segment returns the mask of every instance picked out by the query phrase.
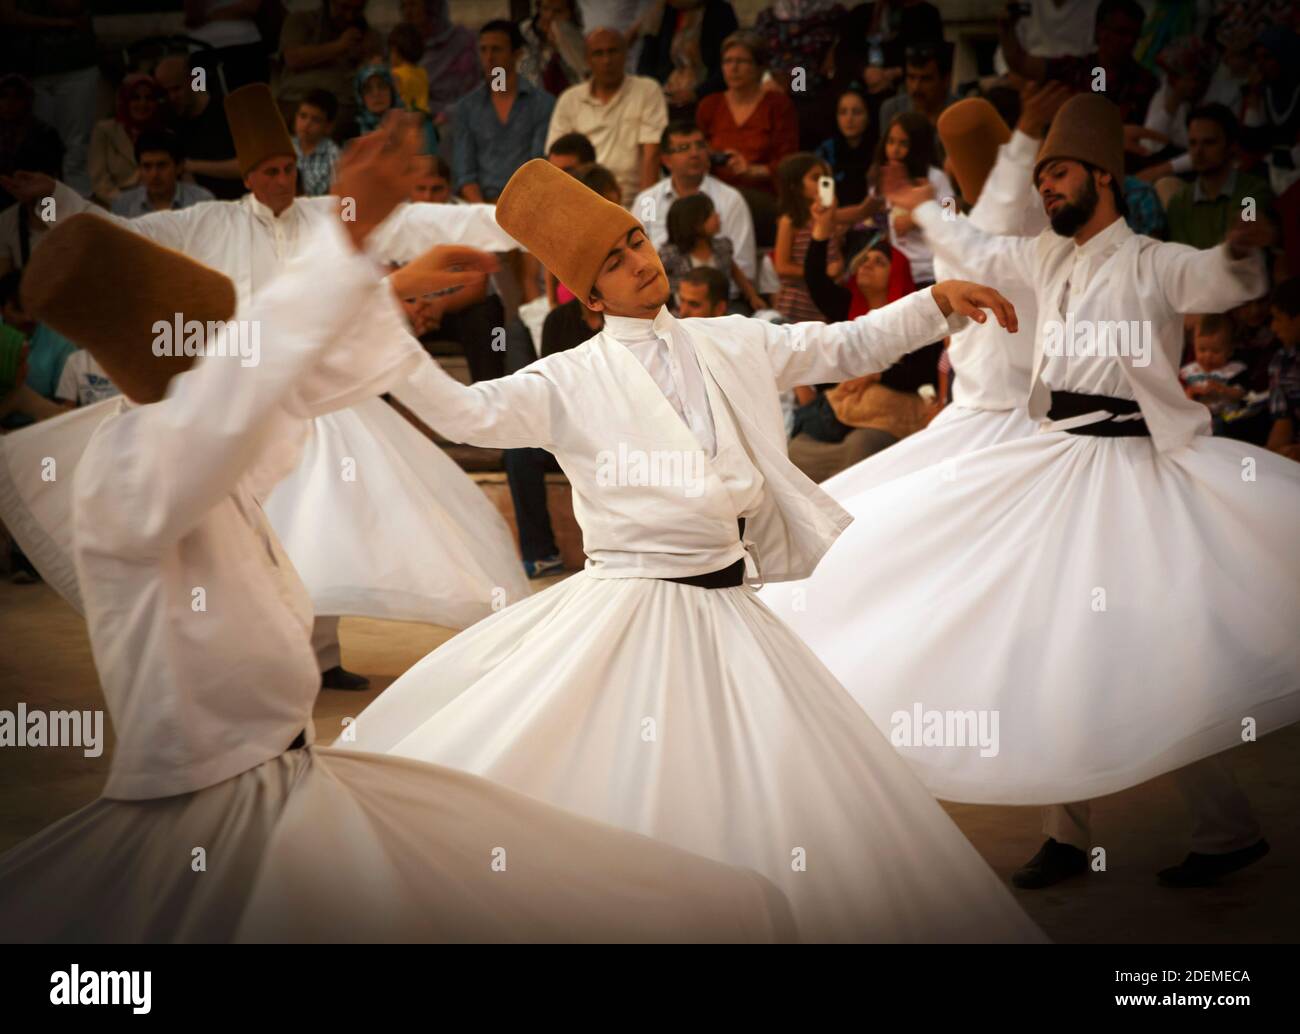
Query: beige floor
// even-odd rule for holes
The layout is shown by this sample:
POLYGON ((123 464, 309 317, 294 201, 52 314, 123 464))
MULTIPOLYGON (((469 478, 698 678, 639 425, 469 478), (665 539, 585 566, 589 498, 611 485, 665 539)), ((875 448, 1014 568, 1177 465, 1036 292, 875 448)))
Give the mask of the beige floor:
MULTIPOLYGON (((1214 890, 1172 892, 1155 886, 1153 871, 1182 857, 1186 834, 1181 803, 1168 779, 1160 779, 1098 802, 1095 811, 1098 842, 1107 849, 1110 871, 1064 887, 1019 897, 1052 938, 1066 942, 1293 942, 1300 938, 1300 844, 1297 815, 1300 798, 1300 727, 1294 727, 1233 752, 1232 761, 1266 828, 1274 850, 1264 861, 1214 890)), ((94 708, 103 706, 83 624, 46 586, 12 586, 0 581, 0 708, 13 710, 19 701, 40 709, 94 708)), ((0 748, 0 851, 94 798, 102 785, 112 750, 111 737, 102 757, 88 760, 75 748, 0 748)), ((343 717, 354 715, 420 657, 449 637, 450 631, 424 625, 345 619, 341 628, 345 665, 372 678, 372 689, 364 694, 323 692, 315 710, 319 738, 327 742, 340 730, 343 717)), ((1036 849, 1040 839, 1036 809, 948 806, 949 813, 994 868, 1005 877, 1036 849)))

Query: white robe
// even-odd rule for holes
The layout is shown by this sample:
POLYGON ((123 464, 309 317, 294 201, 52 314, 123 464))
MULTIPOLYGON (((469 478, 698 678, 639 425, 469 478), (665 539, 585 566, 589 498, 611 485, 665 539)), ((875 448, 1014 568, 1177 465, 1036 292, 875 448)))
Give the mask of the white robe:
MULTIPOLYGON (((443 451, 378 401, 317 417, 307 429, 299 468, 261 501, 309 589, 317 615, 353 615, 428 622, 461 629, 530 592, 509 527, 479 487, 443 451), (380 533, 396 513, 402 534, 380 533)), ((126 221, 109 216, 60 184, 53 197, 60 217, 91 210, 222 272, 234 281, 241 304, 249 301, 286 261, 301 253, 312 232, 337 212, 337 198, 298 198, 278 219, 250 194, 236 202, 212 202, 126 221)), ((38 441, 29 449, 9 435, 0 442, 0 512, 42 575, 76 605, 65 564, 56 557, 66 545, 67 496, 29 464, 29 451, 41 458, 56 452, 75 461, 95 425, 89 416, 51 426, 47 421, 24 432, 38 441)), ((499 250, 518 246, 495 222, 491 205, 402 204, 368 241, 369 253, 383 260, 406 260, 440 240, 499 250)), ((116 410, 114 403, 101 403, 99 419, 116 410)), ((277 342, 263 336, 262 352, 273 350, 277 342)))
POLYGON ((308 415, 370 395, 419 363, 420 347, 410 338, 360 345, 347 333, 349 315, 386 291, 373 264, 353 251, 340 227, 322 226, 305 252, 242 313, 274 333, 277 346, 253 369, 221 357, 205 358, 173 381, 163 402, 121 410, 98 426, 74 479, 75 558, 93 650, 118 741, 103 797, 0 856, 0 939, 21 941, 436 940, 768 940, 794 937, 787 905, 762 878, 564 813, 474 777, 429 765, 312 747, 311 712, 319 681, 307 634, 312 618, 307 594, 257 505, 253 486, 298 443, 294 431, 308 415), (286 750, 303 729, 308 747, 286 750))
POLYGON ((642 364, 609 327, 577 348, 543 359, 510 377, 464 388, 437 371, 424 371, 396 394, 449 437, 481 444, 547 447, 569 477, 588 555, 585 571, 465 631, 410 669, 356 719, 353 742, 335 745, 449 764, 569 809, 769 876, 789 898, 802 939, 821 941, 1036 941, 1043 937, 989 867, 819 662, 761 604, 750 586, 708 590, 663 579, 711 572, 746 557, 750 581, 805 576, 850 518, 788 461, 777 389, 876 371, 950 329, 927 291, 849 323, 778 325, 736 317, 678 320, 662 310, 652 326, 669 337, 687 336, 704 376, 718 449, 709 457, 642 364), (737 535, 737 516, 747 517, 743 542, 737 535))
POLYGON ((854 504, 871 517, 859 523, 849 551, 831 550, 824 565, 833 575, 802 586, 770 586, 764 598, 834 672, 939 798, 974 803, 1028 805, 1075 801, 1113 793, 1293 722, 1300 716, 1300 560, 1294 546, 1294 514, 1300 510, 1300 465, 1250 445, 1208 435, 1208 410, 1184 397, 1177 379, 1183 312, 1218 312, 1263 293, 1258 263, 1139 237, 1118 221, 1082 248, 1049 232, 1034 239, 991 237, 927 204, 914 213, 941 252, 960 253, 996 283, 1010 279, 1035 288, 1040 318, 1062 318, 1058 303, 1071 279, 1075 321, 1140 320, 1152 327, 1152 351, 1146 366, 1133 357, 1045 358, 1042 330, 1035 341, 1030 412, 1040 418, 1047 412, 1046 370, 1057 390, 1092 391, 1101 386, 1137 401, 1153 437, 1106 438, 1052 429, 955 457, 858 494, 854 504), (972 736, 979 722, 990 735, 985 749, 972 736))

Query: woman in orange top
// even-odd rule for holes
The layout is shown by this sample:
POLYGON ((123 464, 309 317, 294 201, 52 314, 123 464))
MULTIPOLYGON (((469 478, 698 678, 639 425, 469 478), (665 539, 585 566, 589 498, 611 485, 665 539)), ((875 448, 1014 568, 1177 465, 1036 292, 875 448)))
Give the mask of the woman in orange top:
POLYGON ((708 140, 711 152, 726 155, 725 164, 715 163, 711 170, 714 175, 736 187, 758 189, 774 195, 776 191, 775 169, 782 158, 798 150, 798 121, 793 102, 777 87, 765 87, 761 80, 767 61, 766 49, 760 39, 752 33, 741 31, 729 35, 721 47, 723 75, 727 88, 722 92, 705 96, 697 106, 696 121, 708 140))

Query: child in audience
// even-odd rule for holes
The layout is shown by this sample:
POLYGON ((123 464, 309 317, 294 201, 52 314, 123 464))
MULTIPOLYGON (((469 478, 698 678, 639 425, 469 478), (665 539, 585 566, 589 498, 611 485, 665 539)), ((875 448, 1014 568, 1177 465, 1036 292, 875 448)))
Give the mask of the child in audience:
POLYGON ((1270 366, 1269 412, 1273 422, 1267 444, 1269 449, 1295 460, 1300 460, 1300 382, 1300 277, 1293 277, 1276 286, 1271 299, 1272 329, 1280 344, 1270 366))
MULTIPOLYGON (((956 195, 953 186, 936 161, 934 127, 924 116, 916 112, 904 112, 893 119, 877 147, 875 169, 882 169, 886 163, 901 162, 913 181, 928 180, 941 204, 956 195)), ((932 285, 935 281, 932 252, 921 231, 914 225, 909 212, 899 209, 890 209, 887 215, 891 245, 909 259, 913 280, 918 290, 932 285)))
POLYGON ((1193 340, 1195 359, 1181 368, 1180 375, 1187 396, 1206 405, 1212 414, 1214 434, 1224 434, 1224 418, 1238 409, 1247 393, 1246 378, 1248 372, 1245 364, 1232 358, 1234 325, 1227 314, 1208 314, 1198 317, 1193 340))
MULTIPOLYGON (((786 156, 781 162, 777 173, 779 192, 776 244, 773 254, 773 264, 781 280, 781 287, 773 307, 790 321, 824 321, 825 317, 809 293, 804 276, 804 260, 811 238, 811 207, 818 197, 818 184, 821 177, 831 175, 830 167, 824 160, 807 151, 786 156)), ((829 277, 835 281, 844 270, 837 234, 831 239, 827 268, 829 277)))
POLYGON ((754 311, 767 306, 734 260, 734 248, 731 239, 720 234, 720 217, 712 200, 707 194, 701 192, 674 200, 667 216, 668 241, 658 252, 675 297, 682 278, 693 269, 702 266, 709 266, 724 274, 754 311))
POLYGON ((388 38, 388 57, 390 70, 403 106, 410 110, 429 116, 429 81, 427 72, 419 63, 425 46, 419 31, 413 23, 401 22, 392 29, 388 38))
POLYGON ((298 171, 303 194, 307 196, 322 196, 329 194, 335 167, 341 153, 339 146, 331 137, 339 108, 337 98, 326 89, 313 89, 299 104, 295 114, 293 143, 297 157, 298 171))

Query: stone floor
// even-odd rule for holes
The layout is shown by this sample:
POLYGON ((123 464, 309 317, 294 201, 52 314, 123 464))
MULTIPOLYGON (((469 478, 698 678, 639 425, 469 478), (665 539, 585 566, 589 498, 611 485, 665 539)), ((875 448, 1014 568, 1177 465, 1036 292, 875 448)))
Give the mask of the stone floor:
MULTIPOLYGON (((1026 908, 1058 942, 1293 942, 1300 938, 1300 770, 1300 726, 1294 726, 1230 754, 1235 771, 1252 800, 1274 849, 1265 860, 1215 889, 1175 892, 1156 886, 1153 872, 1181 858, 1187 833, 1181 803, 1170 781, 1162 778, 1096 802, 1094 812, 1097 841, 1108 849, 1109 871, 1040 893, 1017 893, 1026 908)), ((19 701, 40 709, 98 708, 103 705, 82 621, 46 585, 18 586, 0 581, 0 709, 14 710, 19 701)), ((0 851, 95 798, 103 783, 112 749, 111 735, 101 757, 87 760, 77 748, 0 748, 0 851)), ((372 689, 364 694, 323 691, 315 710, 319 739, 327 742, 339 732, 343 717, 354 715, 408 667, 451 635, 451 631, 426 625, 345 619, 341 628, 345 665, 372 678, 372 689)), ((946 809, 995 870, 1005 877, 1036 849, 1040 840, 1036 809, 955 805, 946 809)))

